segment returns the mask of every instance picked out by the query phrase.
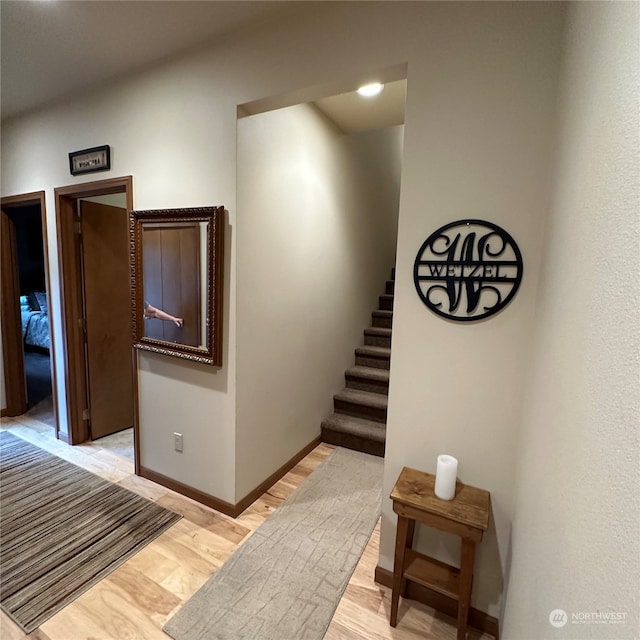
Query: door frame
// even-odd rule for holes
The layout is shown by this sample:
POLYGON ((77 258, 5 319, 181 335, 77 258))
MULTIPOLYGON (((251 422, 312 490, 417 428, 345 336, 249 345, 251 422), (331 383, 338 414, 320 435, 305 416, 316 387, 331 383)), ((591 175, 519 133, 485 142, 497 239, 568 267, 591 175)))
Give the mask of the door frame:
MULTIPOLYGON (((83 317, 82 286, 82 270, 79 241, 76 232, 76 207, 78 199, 121 193, 125 194, 127 213, 133 209, 133 176, 121 177, 54 188, 60 282, 62 338, 64 351, 64 372, 67 383, 65 397, 68 420, 68 443, 76 445, 89 439, 88 420, 83 419, 83 412, 87 405, 88 392, 83 330, 79 322, 83 317)), ((139 465, 138 438, 138 427, 137 376, 135 359, 132 348, 134 419, 134 445, 136 465, 136 474, 139 465)))
MULTIPOLYGON (((2 415, 21 415, 28 409, 28 403, 26 387, 18 381, 24 381, 24 348, 18 346, 22 344, 19 306, 18 302, 19 290, 16 290, 15 281, 18 266, 16 261, 12 259, 12 273, 2 273, 2 307, 0 312, 2 325, 3 356, 6 402, 7 406, 2 415)), ((41 214, 45 283, 48 299, 49 313, 50 359, 54 418, 56 438, 67 439, 59 433, 56 370, 56 357, 53 336, 54 321, 51 312, 51 292, 46 211, 46 198, 44 190, 0 198, 0 206, 3 211, 29 206, 39 206, 41 214)))

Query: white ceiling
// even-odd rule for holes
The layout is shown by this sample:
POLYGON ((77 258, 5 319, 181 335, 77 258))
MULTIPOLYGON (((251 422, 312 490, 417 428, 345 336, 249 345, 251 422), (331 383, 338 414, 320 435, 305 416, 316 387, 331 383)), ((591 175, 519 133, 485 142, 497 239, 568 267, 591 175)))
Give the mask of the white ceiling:
POLYGON ((355 92, 345 93, 317 100, 314 104, 345 133, 351 133, 388 127, 403 124, 406 95, 406 80, 401 80, 389 83, 385 83, 383 91, 379 95, 369 98, 362 97, 355 92))
POLYGON ((140 69, 166 59, 252 23, 282 12, 295 10, 298 3, 261 1, 197 1, 183 0, 161 1, 150 0, 122 1, 85 0, 79 1, 46 1, 2 0, 0 4, 1 84, 2 118, 38 107, 82 89, 140 69))
MULTIPOLYGON (((164 1, 150 0, 105 1, 101 0, 56 0, 42 1, 2 0, 0 4, 1 102, 2 119, 38 108, 125 74, 131 74, 260 21, 281 18, 288 14, 314 8, 318 2, 269 1, 177 0, 164 1)), ((388 84, 378 98, 366 100, 349 93, 317 101, 316 105, 345 132, 386 127, 404 122, 405 81, 388 84)))

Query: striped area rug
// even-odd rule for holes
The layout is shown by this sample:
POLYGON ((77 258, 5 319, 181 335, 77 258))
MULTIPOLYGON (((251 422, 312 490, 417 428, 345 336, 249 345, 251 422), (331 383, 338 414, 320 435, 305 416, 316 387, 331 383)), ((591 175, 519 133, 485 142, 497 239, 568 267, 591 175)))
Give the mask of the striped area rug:
POLYGON ((182 517, 148 500, 53 455, 3 430, 0 434, 0 606, 26 633, 30 632, 112 571, 182 517))

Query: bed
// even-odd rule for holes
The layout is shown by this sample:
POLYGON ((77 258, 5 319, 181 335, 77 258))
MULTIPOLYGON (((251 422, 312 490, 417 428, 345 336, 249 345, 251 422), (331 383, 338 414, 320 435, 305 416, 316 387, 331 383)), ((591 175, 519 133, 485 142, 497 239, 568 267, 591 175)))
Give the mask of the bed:
POLYGON ((20 296, 20 302, 22 333, 25 347, 34 347, 48 351, 50 347, 49 322, 46 293, 42 292, 33 292, 26 295, 20 296))

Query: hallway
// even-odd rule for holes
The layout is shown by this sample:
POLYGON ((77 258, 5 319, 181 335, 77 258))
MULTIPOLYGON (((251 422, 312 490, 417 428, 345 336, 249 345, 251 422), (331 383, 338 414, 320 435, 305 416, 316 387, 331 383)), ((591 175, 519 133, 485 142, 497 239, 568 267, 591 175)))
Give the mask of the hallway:
MULTIPOLYGON (((321 444, 290 472, 235 520, 133 474, 133 462, 110 447, 111 437, 71 447, 54 438, 49 426, 26 415, 14 419, 2 418, 1 427, 42 448, 183 515, 183 519, 98 584, 44 624, 30 636, 26 636, 4 614, 0 612, 0 636, 5 640, 20 640, 31 637, 41 640, 87 640, 94 637, 103 640, 120 640, 124 637, 143 637, 149 640, 169 638, 160 628, 174 613, 266 518, 274 511, 329 454, 334 447, 321 444)), ((349 583, 324 640, 424 640, 453 640, 456 636, 455 622, 418 603, 400 603, 400 624, 395 630, 389 626, 390 590, 375 583, 373 577, 379 551, 379 524, 373 534, 349 583)), ((489 636, 470 631, 469 640, 490 640, 489 636)))

